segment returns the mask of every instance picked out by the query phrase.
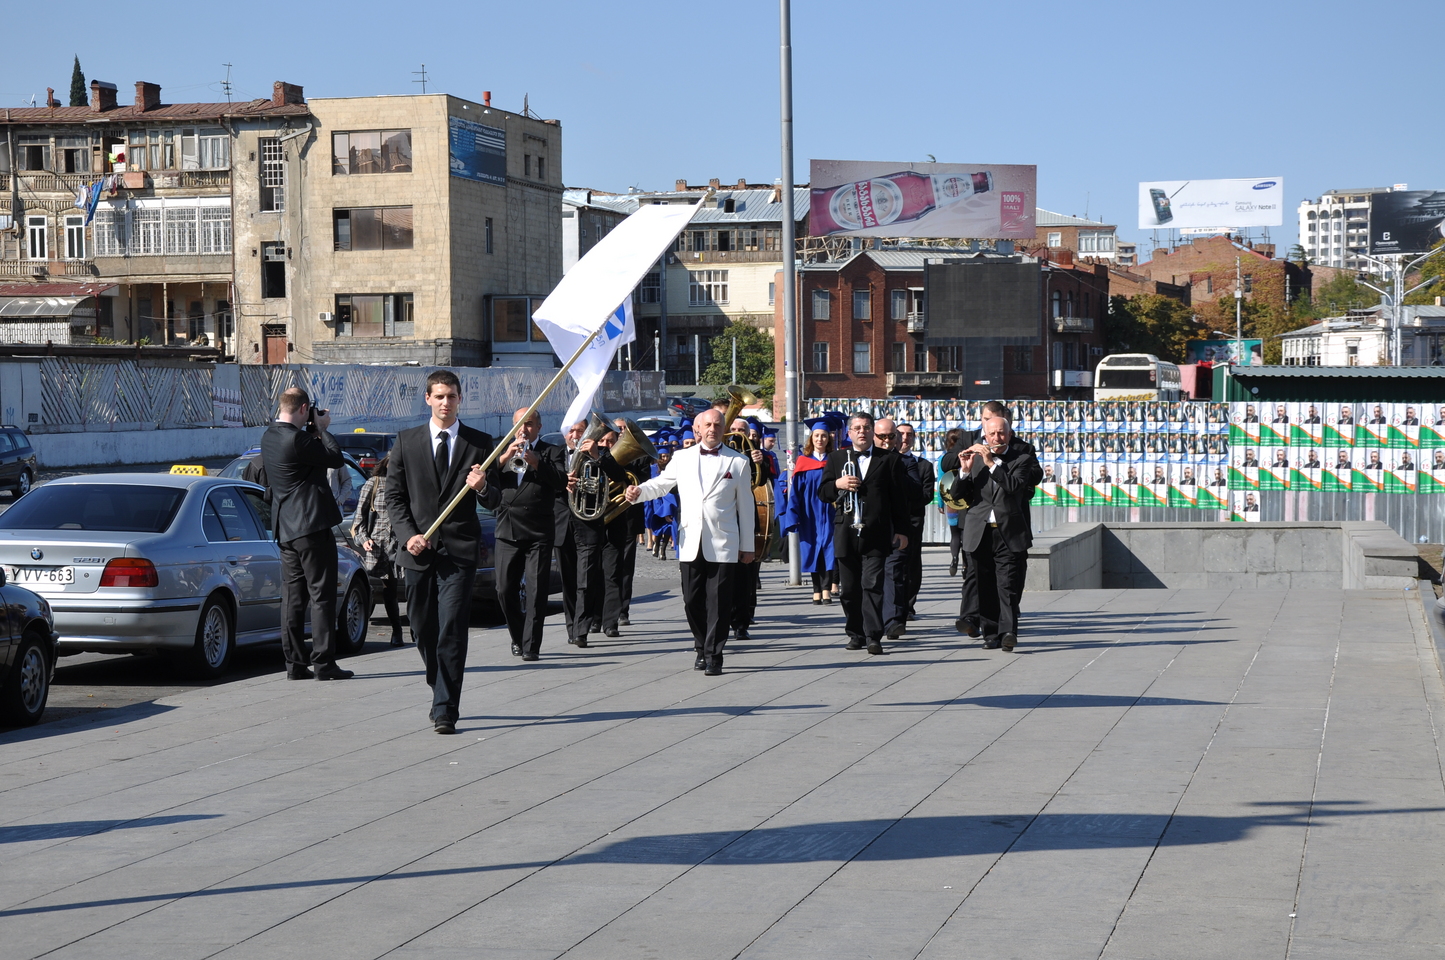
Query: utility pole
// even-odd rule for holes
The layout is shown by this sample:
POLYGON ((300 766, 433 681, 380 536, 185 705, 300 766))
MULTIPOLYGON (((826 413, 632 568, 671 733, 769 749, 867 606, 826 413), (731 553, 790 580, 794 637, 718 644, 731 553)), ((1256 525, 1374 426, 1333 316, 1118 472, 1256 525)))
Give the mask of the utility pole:
MULTIPOLYGON (((797 350, 795 230, 796 218, 794 206, 792 67, 790 0, 780 0, 780 123, 783 217, 782 231, 783 261, 784 365, 785 395, 785 437, 784 466, 791 478, 793 465, 799 446, 799 375, 797 350)), ((799 534, 795 531, 788 535, 788 584, 793 587, 802 584, 799 534)))
POLYGON ((700 335, 694 333, 694 365, 695 371, 694 382, 694 386, 700 384, 700 335))
POLYGON ((737 354, 737 340, 735 335, 731 341, 731 382, 735 384, 738 383, 737 354))
POLYGON ((1234 294, 1236 306, 1236 362, 1243 365, 1244 353, 1242 331, 1242 310, 1243 288, 1241 272, 1241 258, 1236 256, 1236 284, 1234 294))
POLYGON ((661 341, 660 334, 654 333, 654 371, 661 371, 662 367, 661 362, 661 341))

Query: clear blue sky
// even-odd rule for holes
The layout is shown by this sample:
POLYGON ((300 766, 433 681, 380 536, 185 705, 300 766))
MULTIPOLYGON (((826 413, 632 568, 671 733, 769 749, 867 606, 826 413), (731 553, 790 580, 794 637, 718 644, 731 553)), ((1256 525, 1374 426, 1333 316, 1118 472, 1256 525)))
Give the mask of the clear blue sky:
MULTIPOLYGON (((797 179, 805 182, 809 157, 1037 164, 1040 206, 1117 223, 1123 236, 1144 240, 1135 209, 1138 180, 1283 176, 1286 187, 1286 225, 1271 235, 1284 251, 1295 239, 1294 204, 1332 188, 1409 183, 1412 188, 1445 187, 1445 125, 1439 118, 1445 1, 1417 0, 1378 3, 1211 0, 1207 2, 893 2, 795 0, 793 7, 797 179)), ((218 99, 227 60, 238 98, 268 97, 273 79, 302 83, 308 96, 407 94, 423 61, 432 79, 427 90, 477 99, 489 89, 497 106, 518 110, 526 93, 535 112, 563 123, 566 184, 615 190, 670 187, 676 178, 769 181, 778 175, 778 4, 764 0, 706 4, 559 0, 320 4, 186 6, 151 15, 84 0, 67 5, 42 42, 12 43, 0 69, 0 105, 20 105, 52 85, 65 102, 75 52, 88 78, 115 81, 126 98, 139 78, 162 84, 166 102, 218 99)))

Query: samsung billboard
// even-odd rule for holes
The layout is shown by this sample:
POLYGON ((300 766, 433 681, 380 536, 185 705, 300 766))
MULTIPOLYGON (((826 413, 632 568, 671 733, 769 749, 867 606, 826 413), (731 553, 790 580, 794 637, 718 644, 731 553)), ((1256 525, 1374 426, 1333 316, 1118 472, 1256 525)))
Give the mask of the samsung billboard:
POLYGON ((1279 226, 1283 224, 1283 179, 1271 178, 1143 182, 1139 184, 1139 227, 1143 229, 1236 228, 1279 226))
POLYGON ((1427 191, 1395 191, 1372 194, 1371 199, 1370 222, 1370 255, 1377 256, 1395 254, 1418 254, 1427 252, 1445 236, 1445 192, 1427 191))
POLYGON ((1035 235, 1036 167, 1032 165, 1001 165, 812 160, 811 165, 810 235, 815 236, 842 235, 885 237, 999 239, 1027 239, 1035 235))

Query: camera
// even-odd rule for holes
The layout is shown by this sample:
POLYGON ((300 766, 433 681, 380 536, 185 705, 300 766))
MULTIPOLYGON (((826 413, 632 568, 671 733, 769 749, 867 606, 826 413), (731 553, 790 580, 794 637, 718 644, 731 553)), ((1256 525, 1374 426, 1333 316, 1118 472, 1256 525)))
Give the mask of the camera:
POLYGON ((327 408, 318 410, 314 405, 308 405, 307 430, 316 429, 316 419, 317 415, 325 417, 329 412, 327 408))

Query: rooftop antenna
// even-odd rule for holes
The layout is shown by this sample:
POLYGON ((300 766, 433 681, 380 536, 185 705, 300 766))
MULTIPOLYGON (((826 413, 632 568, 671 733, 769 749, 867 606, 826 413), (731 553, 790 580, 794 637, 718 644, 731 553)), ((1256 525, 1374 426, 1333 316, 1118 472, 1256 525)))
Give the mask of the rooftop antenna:
POLYGON ((230 78, 232 63, 225 63, 223 64, 227 69, 226 77, 222 82, 223 92, 229 105, 232 101, 232 83, 230 78))
POLYGON ((525 117, 530 115, 529 108, 529 94, 525 93, 524 94, 523 116, 525 117))
POLYGON ((424 62, 423 62, 419 71, 412 71, 414 76, 419 76, 419 79, 411 81, 414 83, 421 83, 422 94, 426 94, 426 85, 428 81, 428 76, 424 62))

